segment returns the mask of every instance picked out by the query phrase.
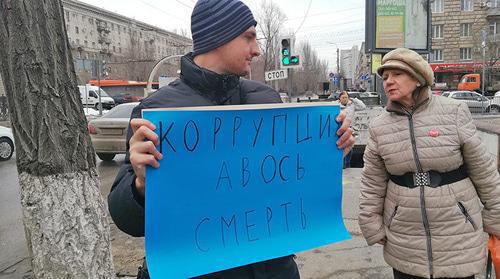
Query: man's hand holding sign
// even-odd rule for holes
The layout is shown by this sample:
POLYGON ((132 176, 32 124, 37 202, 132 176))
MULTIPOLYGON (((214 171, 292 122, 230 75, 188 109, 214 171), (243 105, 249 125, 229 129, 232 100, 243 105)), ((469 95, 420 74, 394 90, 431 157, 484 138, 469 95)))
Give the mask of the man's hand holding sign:
POLYGON ((149 269, 152 276, 160 278, 182 278, 196 276, 247 264, 283 256, 349 238, 342 221, 341 202, 342 152, 337 146, 350 146, 350 139, 347 120, 339 130, 338 118, 339 107, 329 105, 321 106, 313 105, 299 106, 261 105, 252 107, 244 106, 155 110, 143 110, 143 117, 148 120, 132 120, 131 124, 134 134, 130 141, 130 160, 137 175, 135 185, 139 193, 144 193, 144 181, 147 185, 146 198, 146 250, 149 269), (147 165, 147 180, 143 175, 147 165), (344 134, 344 138, 338 137, 336 133, 344 134))

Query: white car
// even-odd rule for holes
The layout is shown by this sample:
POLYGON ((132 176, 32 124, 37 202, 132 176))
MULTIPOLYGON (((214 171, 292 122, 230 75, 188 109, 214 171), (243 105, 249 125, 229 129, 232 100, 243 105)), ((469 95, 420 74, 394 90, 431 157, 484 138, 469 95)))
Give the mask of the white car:
POLYGON ((0 161, 4 161, 9 160, 12 156, 14 152, 14 140, 12 132, 13 131, 9 128, 5 128, 7 127, 0 126, 0 161))
POLYGON ((497 91, 494 95, 494 97, 500 97, 500 91, 497 91))

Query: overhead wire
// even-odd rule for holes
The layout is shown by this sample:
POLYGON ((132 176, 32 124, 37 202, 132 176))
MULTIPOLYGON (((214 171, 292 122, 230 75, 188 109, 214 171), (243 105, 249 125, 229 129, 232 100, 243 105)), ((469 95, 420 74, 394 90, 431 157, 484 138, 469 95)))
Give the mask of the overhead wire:
POLYGON ((165 14, 176 18, 187 23, 189 22, 184 18, 179 17, 175 15, 165 11, 162 9, 158 7, 143 0, 138 0, 142 3, 160 12, 165 14))
POLYGON ((184 6, 190 9, 191 10, 195 7, 190 6, 187 4, 186 4, 183 2, 179 0, 175 0, 175 1, 184 6))
POLYGON ((310 0, 304 17, 303 20, 297 29, 294 33, 294 37, 296 33, 297 35, 297 33, 301 28, 308 16, 308 12, 309 13, 312 2, 312 0, 310 0))
MULTIPOLYGON (((359 7, 344 9, 331 11, 318 13, 312 14, 307 15, 310 16, 317 16, 329 14, 333 13, 337 13, 336 14, 345 12, 353 10, 359 10, 363 9, 364 11, 364 5, 363 7, 359 7)), ((286 21, 291 21, 305 18, 301 16, 301 17, 290 18, 285 20, 286 21)))

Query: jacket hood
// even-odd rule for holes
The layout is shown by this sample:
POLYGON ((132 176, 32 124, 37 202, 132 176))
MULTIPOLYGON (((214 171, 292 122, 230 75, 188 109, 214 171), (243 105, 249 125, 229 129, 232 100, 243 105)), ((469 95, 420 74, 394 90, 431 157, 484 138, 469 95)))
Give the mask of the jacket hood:
POLYGON ((223 104, 232 97, 231 91, 238 88, 240 79, 239 76, 232 74, 219 74, 204 68, 198 66, 194 62, 192 53, 189 53, 181 58, 181 70, 180 79, 193 88, 196 89, 209 98, 219 104, 223 104))

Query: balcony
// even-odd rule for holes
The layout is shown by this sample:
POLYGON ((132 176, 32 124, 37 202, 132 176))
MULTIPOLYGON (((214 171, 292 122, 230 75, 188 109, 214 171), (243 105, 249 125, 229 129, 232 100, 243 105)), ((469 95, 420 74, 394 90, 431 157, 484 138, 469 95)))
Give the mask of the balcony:
POLYGON ((500 7, 492 7, 488 9, 487 14, 487 18, 500 17, 500 7))

